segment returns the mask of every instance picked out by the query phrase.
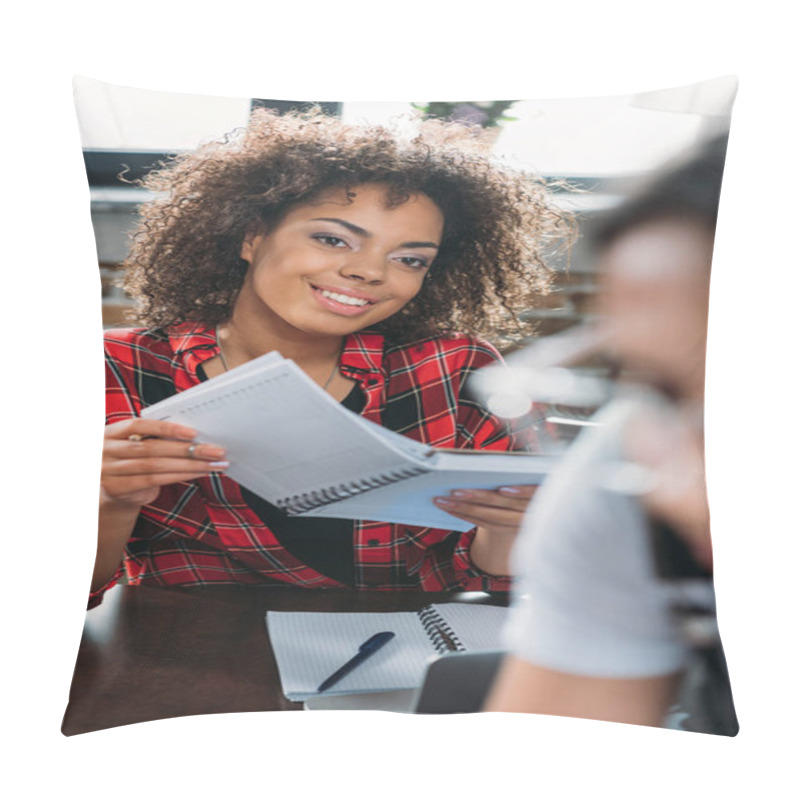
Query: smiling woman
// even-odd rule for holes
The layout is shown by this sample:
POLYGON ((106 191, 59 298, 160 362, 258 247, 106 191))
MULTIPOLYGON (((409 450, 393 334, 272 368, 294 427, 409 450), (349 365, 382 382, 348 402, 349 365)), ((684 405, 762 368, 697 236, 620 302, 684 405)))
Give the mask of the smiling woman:
POLYGON ((157 198, 143 208, 127 265, 127 287, 140 304, 138 319, 148 326, 107 332, 107 423, 101 479, 100 527, 92 603, 125 572, 129 582, 180 585, 203 583, 290 584, 323 588, 467 589, 508 588, 507 556, 534 487, 455 493, 439 500, 441 507, 476 526, 467 533, 392 525, 378 521, 298 520, 286 516, 224 475, 226 453, 212 443, 195 441, 195 431, 139 417, 142 408, 273 350, 290 359, 350 410, 418 440, 444 447, 507 449, 535 445, 535 429, 513 433, 464 394, 468 374, 500 357, 490 344, 474 337, 480 332, 524 330, 516 315, 547 282, 546 255, 570 235, 570 221, 552 206, 544 184, 535 177, 493 165, 476 133, 457 124, 425 121, 411 142, 382 127, 350 125, 316 112, 285 115, 256 111, 247 129, 181 157, 145 179, 157 198))

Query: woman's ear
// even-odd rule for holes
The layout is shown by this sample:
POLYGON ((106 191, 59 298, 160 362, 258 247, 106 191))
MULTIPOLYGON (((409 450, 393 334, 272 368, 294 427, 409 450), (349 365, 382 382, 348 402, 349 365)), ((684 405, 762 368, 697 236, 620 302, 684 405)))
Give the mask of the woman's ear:
POLYGON ((240 252, 240 257, 249 264, 252 264, 256 257, 257 251, 264 239, 274 230, 276 223, 273 219, 268 217, 250 221, 245 230, 240 252))
POLYGON ((252 263, 256 248, 263 237, 255 230, 251 230, 246 233, 240 251, 240 257, 251 265, 252 263))

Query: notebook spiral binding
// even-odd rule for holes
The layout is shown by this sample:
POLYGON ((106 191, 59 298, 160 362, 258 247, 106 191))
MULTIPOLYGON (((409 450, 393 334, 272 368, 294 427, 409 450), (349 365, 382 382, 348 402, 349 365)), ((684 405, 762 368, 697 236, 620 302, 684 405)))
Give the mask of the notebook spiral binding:
POLYGON ((444 654, 450 652, 465 652, 466 649, 461 642, 457 635, 436 610, 433 606, 428 605, 416 612, 428 637, 439 654, 444 654))
POLYGON ((368 478, 341 484, 277 500, 278 507, 290 516, 296 515, 378 488, 429 472, 427 468, 419 466, 392 471, 368 478))

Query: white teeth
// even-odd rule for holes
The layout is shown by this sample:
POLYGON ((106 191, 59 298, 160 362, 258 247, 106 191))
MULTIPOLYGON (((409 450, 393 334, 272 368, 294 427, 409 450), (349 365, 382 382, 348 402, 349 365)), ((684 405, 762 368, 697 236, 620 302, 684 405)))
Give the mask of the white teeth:
POLYGON ((325 290, 320 290, 323 295, 324 296, 343 304, 357 306, 364 306, 368 304, 368 301, 361 299, 325 290))

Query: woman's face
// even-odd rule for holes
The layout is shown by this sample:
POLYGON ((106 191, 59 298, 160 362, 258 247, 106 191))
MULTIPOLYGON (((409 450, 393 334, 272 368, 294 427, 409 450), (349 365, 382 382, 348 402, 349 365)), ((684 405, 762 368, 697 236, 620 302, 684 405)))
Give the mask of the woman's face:
POLYGON ((701 397, 703 391, 710 266, 714 241, 713 233, 700 223, 674 219, 664 219, 641 224, 623 235, 608 248, 599 265, 604 276, 604 290, 599 297, 599 309, 604 315, 603 332, 608 343, 627 368, 658 385, 667 385, 682 397, 701 397))
POLYGON ((417 295, 441 243, 444 220, 441 210, 426 195, 412 195, 406 202, 390 208, 386 204, 387 188, 381 184, 361 184, 350 189, 336 188, 322 193, 315 201, 291 208, 269 232, 246 238, 240 255, 250 265, 233 314, 249 313, 251 318, 282 336, 342 336, 374 325, 398 312, 417 295))

